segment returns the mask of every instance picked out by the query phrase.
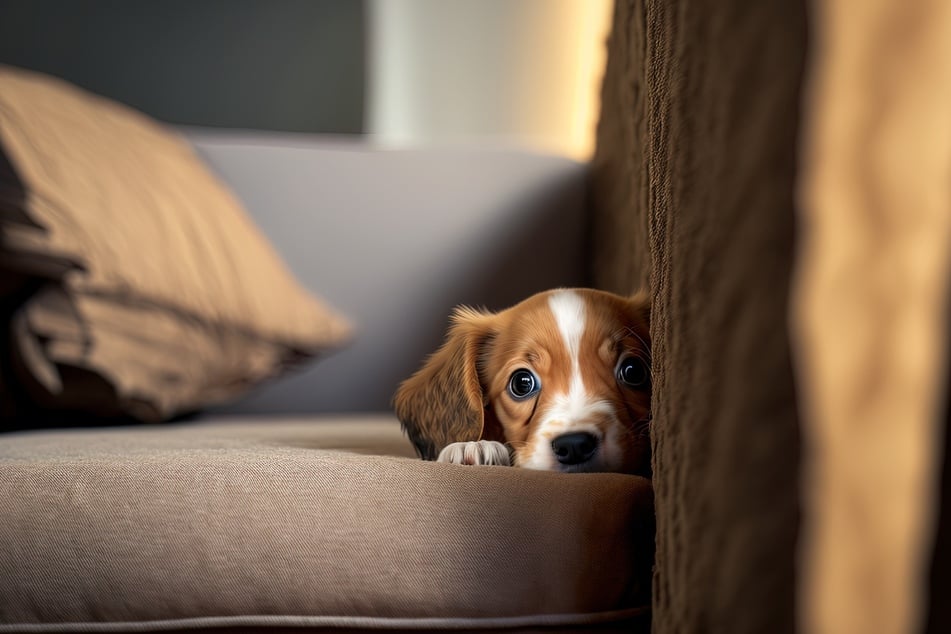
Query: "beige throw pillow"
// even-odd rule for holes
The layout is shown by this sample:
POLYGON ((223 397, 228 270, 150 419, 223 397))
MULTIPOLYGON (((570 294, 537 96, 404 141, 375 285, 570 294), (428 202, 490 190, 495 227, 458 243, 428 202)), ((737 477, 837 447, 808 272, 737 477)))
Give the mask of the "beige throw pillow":
MULTIPOLYGON (((0 274, 11 280, 42 282, 15 286, 25 300, 12 314, 13 363, 33 401, 46 408, 125 415, 145 420, 157 420, 232 398, 256 383, 276 375, 291 364, 343 343, 350 329, 346 321, 302 289, 228 189, 212 175, 186 142, 154 121, 130 109, 52 78, 0 65, 0 274)), ((0 293, 14 292, 4 284, 0 293)))

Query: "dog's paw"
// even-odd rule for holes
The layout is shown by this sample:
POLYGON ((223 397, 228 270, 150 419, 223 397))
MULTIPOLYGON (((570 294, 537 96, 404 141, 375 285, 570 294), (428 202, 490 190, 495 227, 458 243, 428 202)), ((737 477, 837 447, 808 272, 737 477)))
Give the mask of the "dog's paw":
POLYGON ((437 461, 465 465, 487 465, 510 466, 511 462, 508 450, 504 444, 495 441, 479 440, 481 441, 458 442, 447 445, 439 454, 437 461))

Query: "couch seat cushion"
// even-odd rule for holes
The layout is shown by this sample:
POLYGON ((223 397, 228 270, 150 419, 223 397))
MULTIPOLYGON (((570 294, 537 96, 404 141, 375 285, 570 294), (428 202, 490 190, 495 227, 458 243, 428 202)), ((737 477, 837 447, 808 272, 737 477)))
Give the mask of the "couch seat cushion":
POLYGON ((618 474, 559 474, 500 467, 467 467, 417 461, 391 415, 300 419, 234 419, 160 426, 23 432, 0 437, 0 586, 0 629, 35 628, 52 631, 129 629, 150 630, 266 626, 338 629, 495 629, 645 624, 653 541, 652 488, 646 479, 618 474))

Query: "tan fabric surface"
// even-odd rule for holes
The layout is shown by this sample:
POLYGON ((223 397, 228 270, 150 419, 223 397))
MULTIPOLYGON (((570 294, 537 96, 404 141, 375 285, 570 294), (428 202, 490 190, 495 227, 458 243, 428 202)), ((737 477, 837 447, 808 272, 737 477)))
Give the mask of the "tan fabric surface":
POLYGON ((262 378, 278 373, 284 366, 340 343, 348 331, 345 322, 300 287, 233 197, 204 166, 187 144, 144 116, 56 80, 0 66, 0 148, 8 165, 0 170, 0 228, 6 269, 42 277, 50 275, 49 259, 61 262, 51 286, 28 301, 16 342, 23 364, 44 391, 50 406, 70 407, 76 404, 57 402, 64 389, 55 371, 57 364, 83 368, 102 374, 114 387, 122 409, 141 418, 161 418, 231 396, 262 378), (42 355, 31 354, 39 341, 42 355))
POLYGON ((881 633, 894 634, 921 631, 933 534, 947 380, 949 261, 951 250, 951 5, 945 0, 907 2, 834 0, 815 4, 813 52, 803 140, 802 235, 794 327, 799 380, 805 400, 804 433, 812 452, 804 465, 804 517, 800 597, 803 631, 819 634, 881 633))
POLYGON ((786 325, 792 255, 798 106, 806 45, 805 2, 762 3, 728 0, 714 3, 618 0, 611 39, 596 162, 600 192, 598 249, 609 255, 597 261, 596 283, 624 293, 645 277, 643 252, 646 228, 652 290, 653 402, 653 467, 658 526, 654 605, 654 633, 779 633, 795 631, 795 550, 798 516, 798 423, 786 325))
POLYGON ((394 417, 330 420, 232 422, 16 434, 0 438, 0 579, 0 630, 13 624, 123 623, 146 629, 188 625, 188 619, 211 618, 210 625, 286 625, 341 626, 349 621, 368 628, 499 627, 616 622, 636 615, 649 582, 653 533, 650 483, 642 478, 612 474, 567 475, 497 467, 462 467, 374 453, 413 454, 394 417))

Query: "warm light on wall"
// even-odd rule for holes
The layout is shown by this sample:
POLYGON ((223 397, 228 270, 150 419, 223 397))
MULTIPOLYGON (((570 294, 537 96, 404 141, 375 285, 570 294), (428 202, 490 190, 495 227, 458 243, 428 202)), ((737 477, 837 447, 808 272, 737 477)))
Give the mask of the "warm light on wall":
POLYGON ((568 146, 570 155, 581 160, 589 159, 595 151, 596 129, 600 111, 601 84, 607 59, 607 40, 610 30, 613 11, 613 0, 596 0, 591 2, 580 2, 579 29, 576 86, 574 90, 576 101, 573 110, 573 121, 572 136, 568 146))
POLYGON ((614 2, 609 0, 375 0, 370 3, 368 114, 368 130, 382 143, 399 145, 468 142, 500 143, 524 146, 586 160, 593 152, 601 82, 606 56, 605 45, 614 2))

